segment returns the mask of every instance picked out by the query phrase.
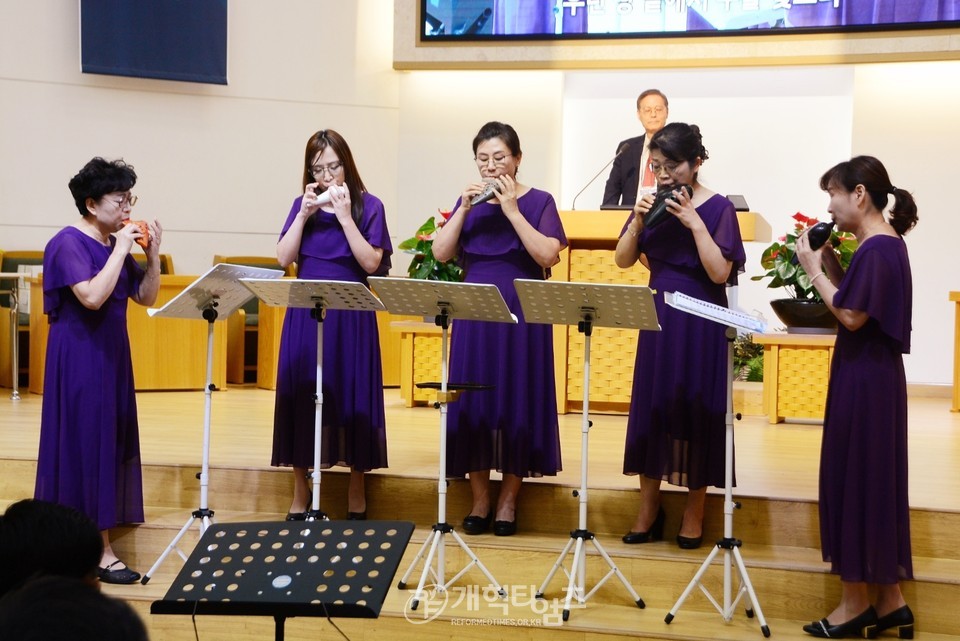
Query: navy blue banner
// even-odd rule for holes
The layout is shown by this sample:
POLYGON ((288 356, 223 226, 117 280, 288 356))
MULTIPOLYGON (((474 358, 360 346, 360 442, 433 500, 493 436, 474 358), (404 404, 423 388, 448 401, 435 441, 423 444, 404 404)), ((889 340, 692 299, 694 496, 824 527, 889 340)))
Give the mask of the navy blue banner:
POLYGON ((81 0, 81 68, 84 73, 92 73, 219 84, 227 84, 227 0, 81 0))

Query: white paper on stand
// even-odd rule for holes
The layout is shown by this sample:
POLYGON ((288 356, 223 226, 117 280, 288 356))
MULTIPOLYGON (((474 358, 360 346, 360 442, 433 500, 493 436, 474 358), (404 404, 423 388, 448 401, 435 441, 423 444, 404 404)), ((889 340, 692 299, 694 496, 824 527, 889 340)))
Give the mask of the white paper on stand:
POLYGON ((764 321, 755 317, 689 296, 680 292, 664 292, 664 299, 667 304, 673 307, 700 317, 750 332, 765 333, 767 325, 764 321))

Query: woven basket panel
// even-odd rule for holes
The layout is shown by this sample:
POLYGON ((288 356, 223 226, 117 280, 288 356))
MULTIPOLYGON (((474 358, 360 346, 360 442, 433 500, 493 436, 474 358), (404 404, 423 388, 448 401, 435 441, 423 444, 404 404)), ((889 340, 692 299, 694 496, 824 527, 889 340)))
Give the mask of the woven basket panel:
MULTIPOLYGON (((594 329, 591 342, 590 402, 606 402, 629 403, 631 392, 638 331, 633 329, 619 329, 600 327, 594 329)), ((626 270, 616 267, 613 250, 572 250, 571 255, 570 280, 574 282, 648 285, 650 273, 640 263, 626 270)), ((583 376, 584 336, 573 326, 568 326, 569 343, 567 375, 568 400, 583 401, 583 376)))
POLYGON ((829 377, 829 350, 822 348, 803 348, 781 347, 779 351, 777 414, 781 416, 822 419, 824 415, 827 389, 829 377))
POLYGON ((591 250, 577 249, 571 251, 570 262, 570 280, 573 282, 625 284, 646 286, 649 282, 649 271, 639 263, 628 269, 622 269, 616 266, 615 259, 615 252, 611 250, 591 250))
POLYGON ((442 337, 438 336, 422 336, 418 335, 414 337, 413 376, 413 400, 431 403, 436 399, 436 390, 418 388, 415 384, 441 380, 441 359, 442 337))

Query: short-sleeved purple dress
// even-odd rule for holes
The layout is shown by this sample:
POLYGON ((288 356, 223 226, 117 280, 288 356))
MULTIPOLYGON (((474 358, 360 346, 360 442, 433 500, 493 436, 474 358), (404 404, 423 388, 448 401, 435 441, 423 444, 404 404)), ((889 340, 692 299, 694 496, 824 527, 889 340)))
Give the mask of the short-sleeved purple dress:
MULTIPOLYGON (((326 310, 323 323, 321 468, 335 465, 348 466, 358 472, 387 467, 387 456, 381 358, 376 312, 368 311, 326 310)), ((288 308, 282 329, 277 378, 272 465, 311 468, 314 463, 315 406, 318 326, 309 308, 288 308)), ((319 211, 305 224, 298 259, 298 277, 302 279, 348 281, 366 283, 367 274, 353 256, 342 228, 333 213, 319 211)), ((383 257, 376 275, 385 275, 390 269, 392 249, 382 202, 372 194, 363 193, 364 213, 358 226, 364 238, 373 246, 383 249, 383 257)), ((281 233, 283 238, 300 209, 302 196, 294 201, 281 233)))
POLYGON ((113 293, 97 311, 85 308, 69 287, 94 277, 101 271, 115 247, 114 237, 107 247, 72 226, 57 232, 44 249, 43 273, 44 309, 50 324, 45 364, 45 374, 35 498, 77 508, 94 520, 101 531, 123 524, 144 522, 142 479, 137 412, 130 347, 126 319, 127 301, 136 291, 145 273, 128 254, 113 293))
MULTIPOLYGON (((518 319, 518 324, 456 320, 452 324, 449 382, 494 385, 492 390, 466 391, 448 409, 447 470, 450 477, 462 476, 472 471, 492 469, 522 477, 554 475, 561 467, 553 352, 553 330, 551 325, 525 323, 513 280, 517 278, 544 280, 544 271, 527 252, 499 204, 487 202, 472 207, 460 235, 460 253, 466 282, 496 284, 510 310, 518 319)), ((556 238, 565 246, 567 242, 553 197, 544 191, 531 189, 517 200, 522 215, 536 229, 548 237, 556 238)))
POLYGON ((868 238, 857 250, 833 300, 836 307, 866 312, 870 319, 856 331, 849 331, 840 324, 831 365, 821 451, 819 512, 823 558, 843 581, 891 584, 913 576, 908 495, 907 434, 907 395, 902 353, 909 353, 912 309, 912 278, 906 246, 901 238, 881 235, 868 238))
POLYGON ((692 233, 673 216, 653 229, 644 229, 638 238, 640 250, 648 259, 651 273, 650 287, 654 289, 660 332, 640 332, 627 428, 623 472, 629 475, 639 474, 693 489, 724 485, 724 460, 728 346, 723 325, 670 307, 664 301, 664 292, 679 292, 721 306, 727 307, 726 285, 735 285, 746 260, 735 209, 728 199, 715 194, 696 209, 725 259, 733 263, 727 284, 713 284, 701 263, 692 233))

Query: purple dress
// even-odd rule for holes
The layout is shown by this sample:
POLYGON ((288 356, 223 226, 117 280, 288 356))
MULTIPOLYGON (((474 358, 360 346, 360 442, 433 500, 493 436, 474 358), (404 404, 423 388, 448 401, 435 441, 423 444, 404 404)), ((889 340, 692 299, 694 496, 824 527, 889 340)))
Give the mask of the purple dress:
POLYGON ((70 506, 88 515, 102 531, 126 523, 144 522, 138 423, 131 356, 126 317, 127 299, 135 293, 145 273, 128 254, 113 292, 97 311, 83 306, 69 287, 95 277, 101 270, 114 249, 114 237, 106 247, 72 226, 57 232, 44 249, 43 271, 44 309, 50 324, 46 360, 35 498, 70 506))
POLYGON ((912 309, 912 279, 906 247, 901 238, 875 235, 864 242, 856 252, 833 300, 835 307, 864 311, 870 316, 866 323, 854 332, 840 325, 831 366, 821 451, 819 511, 823 557, 842 581, 890 584, 913 577, 908 496, 907 431, 907 395, 902 353, 909 353, 912 309))
POLYGON ((638 238, 640 250, 647 257, 651 272, 650 287, 655 290, 655 304, 661 331, 640 332, 627 428, 623 472, 629 475, 640 474, 692 489, 724 485, 725 416, 726 412, 728 346, 723 325, 670 307, 664 301, 663 292, 679 292, 721 306, 727 307, 725 285, 735 285, 746 260, 735 209, 730 200, 715 194, 696 209, 725 259, 733 263, 727 284, 713 284, 701 263, 692 233, 672 216, 655 228, 643 230, 638 238))
MULTIPOLYGON (((465 270, 465 282, 495 284, 510 310, 518 319, 518 324, 457 320, 452 323, 449 381, 453 383, 475 383, 493 385, 493 389, 463 392, 458 401, 448 406, 447 470, 450 477, 462 476, 473 471, 493 469, 520 477, 554 475, 561 467, 553 352, 553 329, 551 325, 525 323, 513 280, 519 278, 544 280, 544 271, 527 252, 499 205, 488 202, 472 207, 460 235, 460 258, 465 270)), ((523 216, 533 227, 546 236, 556 238, 565 246, 567 242, 553 197, 544 191, 531 189, 516 201, 523 216)))
MULTIPOLYGON (((323 323, 321 468, 337 465, 347 466, 359 472, 387 466, 387 457, 381 357, 376 311, 326 310, 323 323)), ((314 461, 315 408, 318 324, 308 308, 288 308, 285 316, 279 352, 272 459, 271 465, 313 468, 314 461)), ((348 281, 366 283, 367 274, 353 256, 342 228, 333 213, 319 211, 305 224, 298 258, 298 277, 302 279, 348 281)), ((383 249, 382 262, 375 275, 384 275, 390 270, 392 250, 382 202, 370 193, 363 193, 364 215, 358 226, 364 238, 373 246, 383 249)), ((302 196, 294 201, 281 233, 281 239, 288 230, 300 209, 302 196)))

